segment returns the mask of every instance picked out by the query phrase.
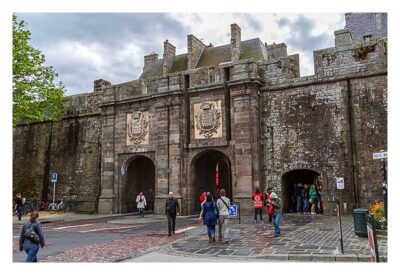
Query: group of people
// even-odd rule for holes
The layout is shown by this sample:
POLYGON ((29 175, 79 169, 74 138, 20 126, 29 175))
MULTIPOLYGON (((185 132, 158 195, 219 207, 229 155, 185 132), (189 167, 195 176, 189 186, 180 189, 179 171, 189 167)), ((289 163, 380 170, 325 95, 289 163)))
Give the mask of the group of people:
POLYGON ((258 216, 260 216, 260 223, 263 223, 262 210, 264 205, 266 206, 269 219, 269 222, 273 223, 274 227, 274 237, 279 237, 280 233, 280 224, 282 216, 282 202, 281 200, 274 191, 272 187, 268 187, 265 195, 264 196, 257 187, 255 192, 252 196, 252 199, 254 207, 254 223, 257 223, 258 216))
POLYGON ((211 192, 205 192, 200 195, 201 212, 199 218, 203 220, 203 224, 207 226, 207 232, 209 239, 209 243, 215 242, 216 240, 215 236, 216 226, 218 223, 218 240, 227 243, 229 242, 229 211, 231 204, 230 199, 226 196, 226 192, 224 189, 220 189, 218 194, 219 196, 215 202, 211 192))
POLYGON ((311 185, 305 184, 304 185, 300 182, 295 186, 294 186, 292 198, 292 211, 299 213, 316 215, 318 213, 323 213, 323 206, 321 196, 321 189, 320 185, 312 184, 311 185))

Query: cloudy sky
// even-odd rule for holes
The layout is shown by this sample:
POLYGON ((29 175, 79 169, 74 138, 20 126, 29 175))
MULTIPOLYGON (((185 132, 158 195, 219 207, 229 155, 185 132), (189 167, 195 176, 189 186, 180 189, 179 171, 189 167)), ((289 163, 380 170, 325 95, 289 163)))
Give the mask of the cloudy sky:
POLYGON ((76 13, 16 13, 18 19, 26 21, 27 27, 32 33, 31 45, 45 53, 47 65, 52 65, 59 74, 59 78, 67 88, 67 95, 92 91, 93 80, 103 78, 115 84, 139 78, 143 68, 143 56, 155 51, 162 58, 163 50, 163 42, 167 39, 177 47, 177 54, 186 53, 186 35, 193 34, 207 44, 211 43, 215 46, 230 44, 230 23, 236 23, 242 28, 242 40, 259 37, 263 41, 269 44, 274 42, 279 43, 283 42, 287 44, 289 54, 300 53, 301 76, 313 74, 313 51, 315 50, 334 46, 334 31, 345 27, 344 14, 339 13, 309 14, 276 14, 254 13, 239 14, 217 13, 76 13))

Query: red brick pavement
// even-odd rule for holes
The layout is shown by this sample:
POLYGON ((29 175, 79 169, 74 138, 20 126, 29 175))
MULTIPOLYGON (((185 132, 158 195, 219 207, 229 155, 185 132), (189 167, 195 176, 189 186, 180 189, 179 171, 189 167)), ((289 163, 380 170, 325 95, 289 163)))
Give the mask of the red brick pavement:
POLYGON ((152 247, 162 246, 163 245, 175 241, 184 237, 183 232, 169 237, 165 234, 151 234, 125 238, 109 242, 98 244, 89 245, 64 251, 64 252, 54 256, 49 256, 43 259, 42 262, 114 262, 125 258, 130 255, 137 253, 152 247))

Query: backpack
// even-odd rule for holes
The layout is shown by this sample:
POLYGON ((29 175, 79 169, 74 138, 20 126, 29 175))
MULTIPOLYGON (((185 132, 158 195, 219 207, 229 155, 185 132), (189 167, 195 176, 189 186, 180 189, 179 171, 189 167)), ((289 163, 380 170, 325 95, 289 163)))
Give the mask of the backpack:
POLYGON ((35 231, 33 223, 30 222, 31 226, 28 228, 26 230, 23 236, 27 239, 34 243, 40 243, 40 239, 39 235, 35 231))

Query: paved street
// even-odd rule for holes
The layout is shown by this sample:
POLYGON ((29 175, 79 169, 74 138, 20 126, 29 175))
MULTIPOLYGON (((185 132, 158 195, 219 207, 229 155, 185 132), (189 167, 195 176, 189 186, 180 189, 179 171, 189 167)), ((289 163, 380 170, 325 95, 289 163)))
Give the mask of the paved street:
MULTIPOLYGON (((47 218, 42 219, 47 245, 45 249, 41 249, 38 256, 41 262, 116 262, 120 261, 137 262, 186 262, 241 261, 349 261, 353 262, 364 261, 370 261, 368 243, 367 238, 359 238, 354 234, 352 216, 343 217, 344 256, 340 250, 338 224, 336 217, 317 215, 318 216, 291 214, 284 215, 281 228, 282 234, 280 238, 274 238, 272 224, 255 224, 249 219, 244 218, 240 225, 236 220, 231 220, 231 241, 227 244, 218 242, 209 244, 205 226, 194 217, 178 217, 176 234, 170 237, 166 235, 166 220, 164 216, 154 215, 147 215, 142 219, 134 215, 118 215, 108 216, 71 214, 73 215, 47 218)), ((25 260, 25 254, 17 252, 18 244, 18 237, 22 224, 14 223, 14 262, 21 262, 25 260)), ((379 250, 382 260, 386 261, 387 249, 387 240, 379 238, 379 250)))

